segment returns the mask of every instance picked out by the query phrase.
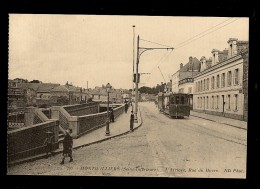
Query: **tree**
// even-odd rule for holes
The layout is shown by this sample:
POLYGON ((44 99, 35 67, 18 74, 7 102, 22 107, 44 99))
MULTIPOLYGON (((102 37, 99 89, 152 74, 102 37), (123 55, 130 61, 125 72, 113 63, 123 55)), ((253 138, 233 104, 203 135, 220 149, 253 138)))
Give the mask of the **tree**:
POLYGON ((33 80, 28 83, 41 83, 41 81, 37 80, 33 80))

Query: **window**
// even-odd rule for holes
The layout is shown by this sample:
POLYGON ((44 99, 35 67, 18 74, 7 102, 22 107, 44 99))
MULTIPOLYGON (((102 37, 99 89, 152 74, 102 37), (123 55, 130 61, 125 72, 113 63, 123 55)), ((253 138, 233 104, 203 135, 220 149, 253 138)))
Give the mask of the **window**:
POLYGON ((232 76, 231 70, 230 72, 229 70, 227 77, 227 86, 231 86, 232 76))
POLYGON ((176 99, 176 104, 179 104, 179 96, 176 96, 175 101, 176 99))
POLYGON ((230 95, 228 95, 228 106, 227 107, 229 111, 230 109, 230 101, 231 103, 230 95))
POLYGON ((209 78, 207 78, 207 90, 209 90, 209 78))
POLYGON ((217 94, 216 99, 216 109, 220 108, 218 107, 219 101, 219 96, 217 94))
POLYGON ((217 79, 216 83, 217 81, 217 88, 221 87, 220 86, 220 78, 218 74, 217 77, 216 81, 217 79))
POLYGON ((204 90, 206 90, 206 80, 204 78, 204 90))
POLYGON ((214 75, 211 79, 211 88, 214 89, 215 81, 214 75))
POLYGON ((225 87, 225 73, 222 73, 221 84, 222 82, 221 86, 222 84, 222 88, 225 87))
POLYGON ((234 85, 238 85, 239 84, 239 80, 238 76, 239 72, 239 69, 235 69, 234 74, 234 85))
POLYGON ((181 104, 185 104, 184 100, 185 100, 184 96, 181 96, 181 104))
POLYGON ((233 110, 238 111, 238 94, 236 94, 234 95, 235 99, 235 109, 233 110))
POLYGON ((199 108, 199 97, 197 97, 197 108, 199 108))
POLYGON ((208 110, 208 100, 209 100, 207 95, 206 100, 206 107, 208 110))
POLYGON ((212 107, 211 107, 213 110, 214 106, 214 96, 212 96, 212 107))
POLYGON ((200 106, 202 109, 202 102, 203 104, 202 99, 202 97, 200 98, 201 102, 201 106, 200 106))
POLYGON ((174 97, 172 97, 171 100, 171 104, 172 104, 176 103, 174 101, 174 97))

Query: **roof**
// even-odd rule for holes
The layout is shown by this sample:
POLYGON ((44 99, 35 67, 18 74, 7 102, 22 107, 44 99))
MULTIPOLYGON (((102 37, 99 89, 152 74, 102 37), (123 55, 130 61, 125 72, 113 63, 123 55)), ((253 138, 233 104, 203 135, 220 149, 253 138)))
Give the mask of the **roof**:
POLYGON ((200 68, 200 65, 201 67, 200 62, 196 57, 194 57, 192 58, 191 56, 191 62, 190 61, 183 66, 179 71, 182 72, 189 71, 189 64, 191 63, 192 65, 192 70, 195 71, 193 70, 198 70, 199 72, 200 68))
POLYGON ((66 92, 80 92, 81 90, 81 88, 79 87, 77 87, 69 85, 62 85, 55 87, 52 89, 51 90, 51 91, 66 92))
POLYGON ((23 89, 27 90, 28 89, 32 89, 36 91, 38 90, 38 87, 42 84, 40 83, 19 83, 18 85, 23 89))
POLYGON ((40 85, 39 86, 37 90, 37 92, 49 92, 54 88, 60 85, 58 84, 50 84, 44 83, 40 85))

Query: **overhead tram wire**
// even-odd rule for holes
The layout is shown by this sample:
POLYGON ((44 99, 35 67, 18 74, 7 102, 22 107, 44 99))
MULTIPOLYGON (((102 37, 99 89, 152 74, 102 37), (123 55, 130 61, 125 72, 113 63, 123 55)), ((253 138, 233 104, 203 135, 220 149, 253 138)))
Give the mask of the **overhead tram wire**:
MULTIPOLYGON (((208 31, 226 22, 229 20, 233 19, 234 18, 230 18, 226 20, 206 30, 198 34, 187 40, 183 42, 178 44, 175 49, 176 50, 182 47, 187 45, 192 42, 203 37, 220 29, 238 20, 239 19, 241 18, 238 18, 218 28, 203 35, 198 38, 195 38, 198 36, 206 32, 207 31, 208 31), (180 44, 184 44, 185 45, 180 45, 180 44), (186 44, 183 43, 185 42, 186 44), (192 39, 194 40, 191 40, 192 39), (190 40, 192 41, 189 41, 190 40)), ((160 65, 163 58, 163 56, 158 63, 151 71, 151 73, 153 69, 160 65)), ((165 59, 173 52, 172 50, 167 56, 165 59)), ((151 76, 149 74, 149 77, 147 81, 149 80, 151 76)))
POLYGON ((226 22, 234 18, 230 18, 212 27, 207 29, 202 32, 201 32, 198 34, 180 43, 176 45, 176 48, 181 45, 185 43, 198 36, 206 32, 207 31, 208 31, 226 22))
POLYGON ((239 18, 234 20, 233 21, 226 24, 218 28, 203 35, 199 37, 194 39, 195 40, 192 40, 189 42, 183 45, 179 46, 178 46, 174 49, 176 50, 189 44, 190 43, 195 41, 205 36, 218 30, 236 21, 239 19, 241 18, 239 18))
POLYGON ((140 37, 140 40, 148 42, 162 46, 166 47, 173 48, 172 46, 164 45, 156 42, 148 41, 150 40, 141 39, 140 37))
MULTIPOLYGON (((161 61, 162 63, 162 60, 166 59, 172 51, 168 52, 170 51, 166 51, 160 59, 156 65, 157 66, 155 66, 148 72, 150 73, 158 66, 161 61), (168 55, 165 54, 169 53, 168 54, 168 55)), ((147 78, 146 82, 149 81, 149 80, 151 76, 151 73, 147 78)))
MULTIPOLYGON (((168 45, 164 45, 159 43, 144 39, 139 38, 141 39, 140 40, 151 43, 162 46, 170 48, 174 48, 173 47, 168 45)), ((166 54, 169 53, 168 50, 167 48, 167 50, 160 59, 157 64, 162 61, 166 54)), ((150 75, 149 75, 146 80, 147 82, 150 78, 150 75)), ((150 73, 154 68, 149 72, 150 73)))

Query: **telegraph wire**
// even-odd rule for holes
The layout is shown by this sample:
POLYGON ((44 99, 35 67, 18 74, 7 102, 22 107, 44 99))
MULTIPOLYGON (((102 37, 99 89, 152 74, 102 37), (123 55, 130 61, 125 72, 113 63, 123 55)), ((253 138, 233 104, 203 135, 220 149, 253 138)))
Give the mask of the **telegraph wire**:
POLYGON ((208 31, 226 22, 232 19, 233 18, 230 18, 212 27, 207 29, 202 32, 201 32, 198 34, 180 43, 176 45, 176 47, 180 46, 185 43, 194 38, 206 32, 207 31, 208 31))
POLYGON ((241 19, 239 18, 237 19, 236 19, 218 28, 214 30, 203 35, 198 38, 196 38, 185 44, 175 48, 175 50, 176 50, 189 44, 190 43, 203 37, 220 29, 238 20, 239 19, 241 19))
MULTIPOLYGON (((185 44, 184 42, 181 43, 176 46, 175 50, 176 50, 189 44, 194 41, 199 39, 216 31, 236 21, 241 18, 238 18, 232 21, 227 23, 228 24, 222 25, 222 26, 211 31, 201 36, 198 35, 200 35, 224 23, 234 18, 230 18, 226 20, 206 30, 198 34, 187 40, 186 40, 185 44), (200 36, 197 38, 195 37, 200 36), (184 45, 179 45, 182 44, 184 45), (191 40, 192 39, 194 40, 191 40), (192 41, 189 41, 190 40, 192 41)), ((161 58, 159 62, 157 64, 151 71, 151 73, 153 69, 154 71, 154 68, 158 67, 162 62, 163 58, 161 58)), ((173 52, 172 50, 167 56, 165 59, 173 52)), ((149 80, 151 76, 149 75, 148 81, 149 80)))

